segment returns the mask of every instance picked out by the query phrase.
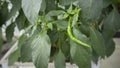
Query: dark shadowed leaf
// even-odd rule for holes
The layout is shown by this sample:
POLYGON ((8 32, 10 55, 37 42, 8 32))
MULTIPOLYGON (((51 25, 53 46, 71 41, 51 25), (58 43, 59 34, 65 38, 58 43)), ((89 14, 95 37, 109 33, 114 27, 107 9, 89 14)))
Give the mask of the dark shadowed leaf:
POLYGON ((105 8, 109 6, 112 2, 112 0, 103 0, 103 8, 105 8))
POLYGON ((12 9, 11 9, 7 18, 9 19, 17 14, 15 13, 20 10, 21 6, 21 0, 10 0, 12 4, 12 9))
POLYGON ((2 36, 2 29, 0 27, 0 55, 1 53, 2 49, 1 51, 3 41, 2 36))
POLYGON ((49 30, 48 33, 49 36, 51 41, 52 46, 54 46, 58 38, 58 32, 54 30, 54 31, 49 30))
POLYGON ((105 56, 105 46, 104 39, 101 33, 95 29, 94 28, 90 28, 90 36, 91 44, 96 53, 100 56, 103 57, 105 56))
POLYGON ((48 66, 50 55, 51 43, 49 38, 47 34, 45 33, 47 32, 42 32, 36 36, 33 40, 32 43, 32 47, 31 45, 32 49, 32 59, 36 67, 37 68, 48 68, 48 66))
POLYGON ((45 0, 46 2, 46 9, 47 7, 46 12, 52 11, 50 10, 55 10, 56 9, 56 5, 54 0, 45 0))
POLYGON ((0 8, 0 27, 1 27, 3 23, 4 25, 7 19, 8 13, 8 3, 6 1, 0 8))
MULTIPOLYGON (((65 56, 66 57, 71 56, 69 55, 70 53, 70 45, 68 44, 69 43, 63 40, 61 47, 61 49, 63 53, 65 56)), ((67 59, 68 59, 68 58, 67 57, 67 59)))
POLYGON ((105 52, 107 57, 111 56, 113 53, 115 49, 115 44, 113 40, 112 39, 112 38, 116 32, 120 29, 120 15, 117 10, 117 9, 114 8, 110 14, 108 15, 106 19, 104 19, 103 24, 103 34, 105 41, 105 52))
POLYGON ((120 30, 120 15, 116 9, 114 8, 113 10, 107 17, 103 22, 103 34, 105 38, 105 40, 111 39, 116 32, 116 30, 117 32, 119 28, 120 30))
POLYGON ((86 35, 89 36, 90 34, 90 29, 88 25, 81 24, 80 27, 81 32, 86 35))
POLYGON ((105 48, 106 46, 106 56, 108 57, 112 55, 115 50, 115 41, 114 43, 113 39, 109 39, 108 42, 107 40, 105 46, 106 44, 105 48))
POLYGON ((11 23, 6 29, 6 37, 8 42, 12 41, 12 38, 14 34, 15 23, 11 23))
POLYGON ((16 51, 15 51, 10 55, 8 59, 9 59, 9 65, 11 65, 15 63, 15 61, 16 63, 19 58, 20 58, 21 54, 20 56, 21 51, 20 53, 21 46, 25 41, 27 38, 27 36, 26 35, 22 35, 19 39, 18 43, 18 47, 16 51))
POLYGON ((120 0, 111 0, 116 3, 120 3, 120 0))
POLYGON ((23 29, 25 26, 26 17, 25 16, 22 10, 20 10, 20 12, 17 18, 16 19, 15 23, 17 23, 17 26, 19 30, 23 29))
POLYGON ((88 22, 93 23, 91 22, 96 22, 96 21, 99 17, 101 13, 101 11, 103 7, 103 0, 79 0, 79 3, 78 4, 81 9, 82 9, 81 12, 81 17, 84 22, 88 22))
MULTIPOLYGON (((54 46, 56 46, 56 47, 61 49, 62 52, 65 56, 66 57, 70 56, 70 46, 67 40, 67 38, 66 31, 61 31, 55 34, 51 34, 54 35, 50 38, 52 39, 54 39, 56 40, 52 40, 54 41, 54 46), (56 37, 57 38, 55 38, 55 37, 56 37)), ((68 59, 68 58, 67 57, 67 59, 68 59)), ((52 41, 51 41, 51 42, 52 42, 52 41)))
POLYGON ((99 55, 93 50, 92 51, 92 61, 97 64, 98 64, 99 59, 99 55))
POLYGON ((106 54, 108 58, 112 53, 113 53, 115 48, 115 44, 113 40, 112 39, 112 38, 116 32, 120 29, 120 15, 116 9, 114 8, 112 11, 103 22, 103 35, 105 40, 106 54))
MULTIPOLYGON (((61 50, 65 56, 66 57, 70 56, 70 46, 68 41, 67 40, 67 36, 65 32, 63 31, 62 33, 62 30, 59 34, 60 44, 61 42, 61 48, 60 46, 61 50)), ((67 59, 68 59, 68 58, 67 57, 67 59)))

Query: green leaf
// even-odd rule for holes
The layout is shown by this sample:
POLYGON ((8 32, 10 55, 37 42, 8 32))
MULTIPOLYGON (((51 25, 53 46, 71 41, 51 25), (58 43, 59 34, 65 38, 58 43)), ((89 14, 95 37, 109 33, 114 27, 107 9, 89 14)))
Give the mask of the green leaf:
POLYGON ((67 26, 68 26, 68 22, 63 20, 58 20, 54 22, 56 23, 54 24, 56 24, 58 29, 66 30, 67 26))
POLYGON ((22 8, 25 14, 25 15, 30 23, 33 24, 37 22, 38 14, 40 10, 41 6, 42 0, 22 0, 22 8))
POLYGON ((17 14, 15 13, 20 10, 21 6, 21 0, 10 0, 12 4, 12 8, 9 13, 7 18, 9 19, 17 14))
MULTIPOLYGON (((53 44, 57 44, 55 46, 58 48, 60 48, 62 52, 65 56, 66 57, 69 57, 70 55, 70 46, 67 39, 66 31, 59 31, 58 34, 57 41, 53 44)), ((70 58, 66 58, 68 59, 70 58)))
POLYGON ((46 1, 44 0, 42 0, 42 2, 41 6, 40 11, 43 11, 44 12, 46 8, 46 1))
POLYGON ((10 55, 8 59, 9 59, 9 65, 12 65, 20 58, 21 54, 20 56, 21 51, 20 53, 21 45, 23 44, 27 37, 26 35, 22 35, 19 39, 18 43, 18 47, 16 51, 15 51, 10 55))
POLYGON ((1 51, 2 47, 3 40, 2 37, 2 29, 0 27, 0 55, 1 53, 2 49, 1 51))
MULTIPOLYGON (((91 66, 91 50, 92 49, 88 48, 85 47, 79 45, 81 44, 78 44, 72 41, 70 41, 70 52, 73 63, 77 64, 79 68, 84 68, 82 67, 86 68, 90 68, 91 66)), ((89 43, 88 40, 84 34, 80 33, 80 31, 78 29, 74 28, 73 27, 73 32, 74 36, 80 40, 85 41, 83 42, 89 43)))
POLYGON ((94 51, 96 50, 92 50, 92 61, 97 64, 98 64, 99 59, 99 55, 94 51))
POLYGON ((103 58, 104 58, 105 54, 105 46, 104 39, 101 33, 95 29, 94 28, 90 28, 90 36, 91 44, 96 53, 103 58))
MULTIPOLYGON (((72 3, 68 9, 67 8, 67 13, 72 14, 72 13, 74 10, 73 11, 73 6, 72 3)), ((73 14, 74 14, 74 13, 73 12, 73 14)))
POLYGON ((120 0, 111 0, 116 3, 120 3, 120 0))
POLYGON ((86 35, 89 36, 90 34, 90 29, 88 25, 81 24, 80 27, 81 32, 86 35))
POLYGON ((59 3, 62 5, 69 5, 78 0, 59 0, 59 3))
POLYGON ((25 16, 22 10, 20 10, 19 16, 16 18, 15 23, 17 23, 17 26, 19 30, 23 29, 25 26, 26 17, 25 16))
POLYGON ((75 14, 73 17, 72 26, 73 26, 77 23, 79 15, 78 17, 78 14, 75 14))
POLYGON ((51 43, 49 38, 47 34, 45 33, 47 32, 42 32, 36 36, 33 40, 32 43, 32 47, 31 45, 32 49, 32 59, 36 67, 37 68, 48 68, 48 66, 50 55, 51 43))
POLYGON ((20 60, 23 62, 28 62, 32 60, 32 52, 31 43, 33 39, 33 37, 29 38, 26 40, 24 42, 21 46, 21 55, 20 60))
MULTIPOLYGON (((67 37, 67 36, 65 32, 64 31, 60 31, 62 32, 59 32, 59 36, 61 47, 60 46, 61 50, 65 56, 66 57, 70 56, 70 46, 67 40, 66 41, 67 37)), ((67 59, 68 59, 68 58, 67 57, 67 59)))
POLYGON ((109 6, 112 2, 112 0, 103 0, 103 8, 105 8, 109 6))
POLYGON ((48 23, 47 26, 49 29, 53 30, 53 24, 52 23, 48 23))
POLYGON ((46 18, 50 21, 53 21, 55 17, 56 19, 59 18, 61 19, 63 15, 64 14, 66 13, 62 10, 52 10, 46 14, 46 18), (61 16, 61 17, 60 18, 60 16, 61 16))
POLYGON ((74 42, 72 40, 70 43, 71 46, 70 49, 71 47, 70 52, 73 63, 78 64, 76 65, 80 68, 84 68, 82 67, 86 68, 90 68, 91 66, 91 53, 90 49, 82 47, 83 46, 80 46, 74 42))
MULTIPOLYGON (((63 53, 65 56, 66 57, 71 56, 69 55, 70 53, 70 45, 67 43, 69 42, 63 41, 61 47, 61 49, 63 53)), ((67 57, 67 59, 68 59, 68 58, 67 57)))
POLYGON ((8 3, 6 1, 0 8, 0 27, 1 27, 3 23, 4 25, 7 19, 8 13, 8 3))
POLYGON ((105 48, 106 46, 106 56, 108 57, 112 55, 115 50, 115 41, 114 43, 113 39, 109 39, 108 42, 107 40, 105 46, 106 44, 105 48))
POLYGON ((9 59, 9 63, 8 61, 9 65, 13 65, 18 59, 20 56, 19 49, 18 49, 10 55, 8 59, 9 59))
POLYGON ((58 39, 58 32, 54 30, 53 31, 49 30, 48 29, 48 34, 50 38, 52 46, 54 46, 56 42, 58 39))
POLYGON ((73 35, 78 39, 85 43, 90 44, 89 39, 88 37, 87 39, 87 36, 80 32, 80 30, 76 28, 73 28, 73 35))
POLYGON ((12 40, 12 38, 14 34, 15 23, 11 23, 6 29, 6 37, 8 42, 11 42, 12 40))
POLYGON ((96 22, 96 19, 97 21, 101 13, 103 6, 103 0, 79 0, 79 3, 78 4, 81 9, 81 15, 82 21, 86 22, 90 22, 91 23, 96 22))
POLYGON ((113 40, 112 39, 114 35, 120 28, 120 22, 119 24, 120 20, 120 15, 116 9, 114 8, 112 11, 103 22, 103 33, 102 31, 103 35, 103 36, 105 40, 105 48, 106 52, 105 52, 107 57, 111 56, 111 53, 112 55, 115 49, 115 44, 113 40))
POLYGON ((55 66, 55 68, 65 68, 66 67, 65 62, 65 57, 61 50, 59 50, 59 52, 55 54, 54 60, 55 66))
POLYGON ((120 15, 116 9, 114 8, 113 10, 107 17, 103 22, 103 35, 105 39, 106 40, 107 40, 111 39, 114 35, 120 28, 120 15))
POLYGON ((47 16, 56 16, 66 13, 62 10, 50 10, 52 11, 48 12, 47 16))
POLYGON ((20 52, 21 50, 21 55, 20 60, 23 62, 31 62, 32 60, 32 50, 31 46, 34 46, 31 44, 33 41, 33 40, 36 36, 37 35, 39 34, 41 30, 40 26, 35 26, 33 28, 35 27, 35 31, 34 29, 33 32, 30 36, 30 37, 25 39, 23 43, 22 45, 21 43, 21 48, 20 52))
POLYGON ((20 49, 22 45, 28 37, 26 36, 28 35, 23 34, 19 39, 18 45, 20 49))
POLYGON ((47 10, 46 8, 46 13, 52 10, 55 10, 56 8, 55 0, 45 0, 46 2, 46 6, 47 10))

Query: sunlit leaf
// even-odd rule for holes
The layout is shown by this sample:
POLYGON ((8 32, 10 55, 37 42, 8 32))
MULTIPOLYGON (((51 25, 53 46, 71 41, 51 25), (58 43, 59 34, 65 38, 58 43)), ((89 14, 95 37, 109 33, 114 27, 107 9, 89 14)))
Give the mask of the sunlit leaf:
POLYGON ((38 15, 41 7, 42 0, 22 0, 22 8, 25 14, 25 15, 30 23, 33 24, 37 22, 38 15))
POLYGON ((47 34, 45 33, 47 32, 42 32, 39 34, 33 39, 32 44, 32 59, 36 67, 37 68, 48 68, 48 66, 50 55, 51 43, 49 38, 47 34))

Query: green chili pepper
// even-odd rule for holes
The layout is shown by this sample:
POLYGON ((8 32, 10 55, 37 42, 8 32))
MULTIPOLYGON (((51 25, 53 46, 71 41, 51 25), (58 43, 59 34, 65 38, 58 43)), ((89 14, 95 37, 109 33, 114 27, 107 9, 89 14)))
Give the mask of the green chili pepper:
POLYGON ((70 17, 68 24, 67 32, 69 37, 70 37, 70 39, 79 44, 83 46, 91 48, 89 47, 91 46, 79 40, 73 36, 71 30, 71 26, 72 18, 70 17))

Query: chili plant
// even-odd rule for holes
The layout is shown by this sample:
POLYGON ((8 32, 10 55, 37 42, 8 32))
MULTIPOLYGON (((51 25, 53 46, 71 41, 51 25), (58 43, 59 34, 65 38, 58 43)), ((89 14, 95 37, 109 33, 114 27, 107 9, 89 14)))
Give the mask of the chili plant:
POLYGON ((0 47, 2 47, 2 42, 4 41, 2 38, 2 30, 1 30, 3 25, 6 26, 6 23, 9 19, 10 23, 6 29, 6 33, 7 43, 11 43, 13 41, 12 39, 14 35, 14 28, 16 27, 20 30, 24 30, 25 32, 19 37, 18 42, 18 47, 16 51, 12 53, 9 57, 9 64, 12 64, 17 61, 20 62, 33 62, 36 68, 48 68, 48 63, 50 62, 54 62, 55 66, 55 68, 66 68, 65 64, 66 62, 70 62, 71 64, 75 64, 80 68, 91 68, 91 61, 95 62, 97 64, 98 60, 107 57, 111 56, 115 49, 115 44, 113 40, 113 37, 115 34, 120 28, 120 20, 119 5, 120 1, 118 0, 0 0, 0 47))

